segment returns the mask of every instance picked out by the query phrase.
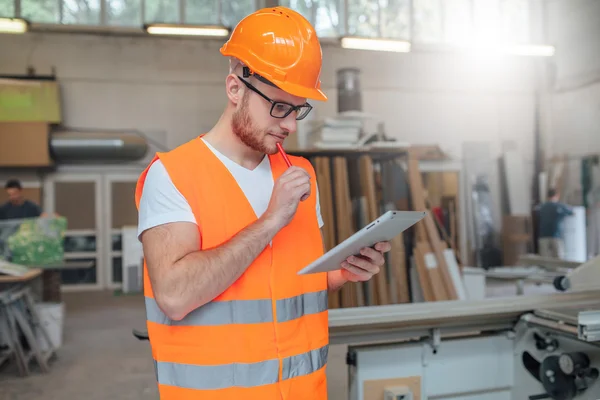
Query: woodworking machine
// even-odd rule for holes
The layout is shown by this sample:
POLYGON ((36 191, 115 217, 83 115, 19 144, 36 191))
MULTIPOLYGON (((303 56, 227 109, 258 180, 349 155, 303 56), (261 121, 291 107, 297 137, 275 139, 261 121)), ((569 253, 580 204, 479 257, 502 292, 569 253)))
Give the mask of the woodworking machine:
POLYGON ((331 344, 346 344, 350 399, 355 400, 529 400, 544 399, 567 400, 600 400, 600 257, 574 269, 557 284, 557 293, 476 300, 433 302, 330 310, 330 330, 331 344))

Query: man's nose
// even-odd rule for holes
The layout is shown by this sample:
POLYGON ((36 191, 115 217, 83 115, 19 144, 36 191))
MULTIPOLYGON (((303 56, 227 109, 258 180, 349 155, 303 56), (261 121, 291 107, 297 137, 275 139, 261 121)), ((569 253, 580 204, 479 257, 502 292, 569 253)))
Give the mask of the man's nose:
POLYGON ((280 125, 281 129, 289 133, 295 133, 297 128, 296 112, 292 112, 291 114, 286 117, 282 119, 280 125))

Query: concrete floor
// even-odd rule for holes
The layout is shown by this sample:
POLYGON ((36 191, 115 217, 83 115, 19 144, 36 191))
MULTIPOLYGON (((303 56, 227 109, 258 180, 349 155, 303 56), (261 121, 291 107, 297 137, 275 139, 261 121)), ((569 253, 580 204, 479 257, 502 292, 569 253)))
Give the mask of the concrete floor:
MULTIPOLYGON (((30 400, 37 399, 52 400, 81 399, 90 400, 154 400, 158 399, 153 367, 148 342, 135 339, 131 333, 132 328, 143 328, 145 323, 143 298, 139 296, 113 296, 112 292, 87 292, 63 294, 66 310, 63 343, 57 357, 51 361, 51 370, 49 374, 43 374, 32 365, 32 375, 24 378, 18 377, 16 369, 12 363, 0 367, 0 400, 30 400)), ((343 400, 347 398, 346 391, 345 346, 331 346, 328 371, 330 400, 343 400)))
MULTIPOLYGON (((56 359, 51 362, 50 374, 43 374, 34 369, 31 377, 19 378, 14 367, 10 364, 0 367, 0 400, 30 400, 34 399, 55 400, 75 399, 96 400, 153 400, 158 398, 148 342, 136 340, 131 333, 132 328, 143 328, 145 323, 143 298, 139 296, 114 296, 112 292, 87 292, 83 293, 68 293, 63 295, 66 309, 63 344, 56 359)), ((329 400, 347 400, 347 371, 345 363, 346 346, 331 346, 328 366, 329 400)), ((509 283, 497 282, 488 285, 487 296, 514 296, 516 292, 515 286, 509 283)), ((525 295, 553 291, 550 286, 528 285, 525 295)))

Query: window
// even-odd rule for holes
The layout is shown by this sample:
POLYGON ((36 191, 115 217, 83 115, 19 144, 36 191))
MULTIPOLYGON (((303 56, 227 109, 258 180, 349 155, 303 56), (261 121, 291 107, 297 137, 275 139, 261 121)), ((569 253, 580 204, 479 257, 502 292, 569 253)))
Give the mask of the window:
POLYGON ((106 6, 107 13, 106 20, 108 25, 123 26, 142 26, 141 7, 141 0, 105 0, 107 7, 106 6))
MULTIPOLYGON (((279 4, 294 9, 303 15, 311 22, 320 38, 335 38, 346 35, 378 38, 403 39, 418 43, 433 43, 464 44, 477 40, 483 43, 501 42, 525 44, 530 42, 531 0, 279 0, 279 4)), ((87 25, 103 25, 141 28, 144 23, 220 24, 232 28, 245 16, 264 5, 264 0, 0 0, 0 16, 13 17, 20 9, 20 15, 34 22, 87 25)))
POLYGON ((21 14, 23 17, 32 21, 46 23, 60 23, 60 13, 59 2, 56 0, 21 0, 21 14))
POLYGON ((340 36, 343 32, 343 27, 344 23, 343 16, 343 8, 344 0, 280 0, 280 4, 296 11, 303 15, 314 27, 319 37, 335 37, 340 36))
POLYGON ((381 35, 386 38, 403 39, 410 39, 410 0, 379 0, 381 11, 380 15, 381 35))
POLYGON ((256 10, 256 6, 253 0, 241 0, 235 1, 227 0, 221 2, 221 11, 220 18, 223 25, 231 28, 235 27, 239 21, 247 15, 251 13, 256 10))
POLYGON ((380 8, 378 2, 365 0, 348 0, 348 35, 354 36, 371 37, 380 37, 381 35, 379 24, 380 15, 380 8))
POLYGON ((220 10, 219 2, 214 0, 187 0, 185 11, 185 23, 202 25, 218 24, 219 22, 219 8, 220 10))
POLYGON ((12 17, 14 14, 14 1, 12 0, 0 0, 0 17, 12 17))
POLYGON ((64 0, 62 4, 62 18, 61 22, 67 24, 96 25, 100 24, 100 0, 64 0))
POLYGON ((413 41, 427 43, 443 41, 443 0, 413 0, 413 41))
POLYGON ((144 22, 149 23, 179 23, 181 19, 179 15, 179 2, 171 0, 145 0, 144 18, 144 22))
POLYGON ((315 18, 313 24, 319 37, 336 37, 343 34, 344 27, 343 0, 322 0, 317 2, 316 9, 314 14, 315 18))
POLYGON ((462 44, 466 43, 472 35, 472 30, 471 26, 472 16, 471 4, 472 0, 444 0, 442 10, 443 14, 443 41, 447 43, 462 44))
POLYGON ((501 19, 501 24, 500 28, 501 32, 501 36, 506 38, 509 42, 516 43, 528 43, 531 39, 529 27, 530 9, 528 0, 503 0, 500 5, 501 19))

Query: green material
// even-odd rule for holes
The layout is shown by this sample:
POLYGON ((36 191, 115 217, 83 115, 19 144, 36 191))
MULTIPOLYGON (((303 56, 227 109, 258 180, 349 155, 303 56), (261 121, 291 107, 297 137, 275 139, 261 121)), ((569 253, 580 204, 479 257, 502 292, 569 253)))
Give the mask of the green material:
POLYGON ((62 263, 64 255, 64 249, 63 245, 65 232, 67 227, 67 220, 63 217, 56 218, 36 218, 17 220, 11 220, 3 221, 0 225, 0 250, 3 250, 1 256, 12 263, 30 266, 39 266, 62 263))
POLYGON ((0 80, 0 122, 36 122, 61 123, 61 112, 58 83, 52 81, 16 80, 0 80))

